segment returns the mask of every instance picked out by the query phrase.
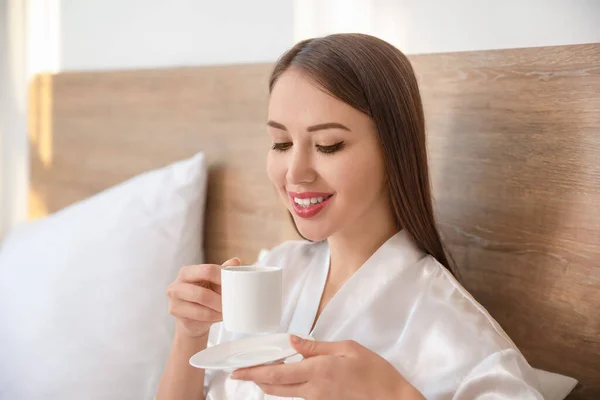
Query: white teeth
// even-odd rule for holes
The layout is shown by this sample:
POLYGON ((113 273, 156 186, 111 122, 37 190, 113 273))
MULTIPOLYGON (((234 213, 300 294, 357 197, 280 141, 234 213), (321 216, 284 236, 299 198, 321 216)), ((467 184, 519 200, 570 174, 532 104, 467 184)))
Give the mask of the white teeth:
POLYGON ((294 202, 298 204, 306 207, 307 206, 317 204, 322 202, 328 198, 326 197, 322 197, 308 198, 302 199, 295 197, 293 198, 294 202))

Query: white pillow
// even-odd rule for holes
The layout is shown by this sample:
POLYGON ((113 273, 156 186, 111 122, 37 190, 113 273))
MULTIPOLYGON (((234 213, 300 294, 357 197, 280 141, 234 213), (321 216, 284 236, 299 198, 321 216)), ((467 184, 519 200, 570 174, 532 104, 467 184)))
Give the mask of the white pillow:
POLYGON ((16 230, 6 238, 0 251, 0 400, 153 399, 168 353, 173 333, 173 319, 169 317, 166 290, 182 265, 201 262, 202 256, 202 236, 207 174, 202 153, 192 158, 139 176, 39 221, 32 222, 16 230))

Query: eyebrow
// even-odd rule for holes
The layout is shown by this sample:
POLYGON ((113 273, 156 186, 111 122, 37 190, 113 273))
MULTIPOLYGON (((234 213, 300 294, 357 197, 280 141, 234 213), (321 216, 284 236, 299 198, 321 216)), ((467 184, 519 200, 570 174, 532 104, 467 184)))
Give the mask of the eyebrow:
MULTIPOLYGON (((323 123, 311 126, 307 128, 307 132, 312 132, 320 130, 331 129, 340 129, 350 131, 350 129, 344 125, 340 123, 334 122, 326 122, 328 123, 323 123)), ((287 131, 287 128, 282 124, 272 120, 267 121, 267 125, 281 130, 287 131)))

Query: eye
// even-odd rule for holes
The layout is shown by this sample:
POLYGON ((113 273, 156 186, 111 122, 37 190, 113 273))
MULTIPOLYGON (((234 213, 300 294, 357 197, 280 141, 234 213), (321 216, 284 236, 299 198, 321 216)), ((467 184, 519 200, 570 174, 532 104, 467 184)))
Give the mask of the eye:
POLYGON ((287 150, 292 146, 292 142, 281 142, 279 143, 273 143, 271 149, 276 151, 280 151, 283 152, 287 150))
POLYGON ((345 142, 341 141, 333 145, 327 146, 316 145, 318 151, 323 153, 328 154, 334 153, 341 150, 345 145, 345 142))

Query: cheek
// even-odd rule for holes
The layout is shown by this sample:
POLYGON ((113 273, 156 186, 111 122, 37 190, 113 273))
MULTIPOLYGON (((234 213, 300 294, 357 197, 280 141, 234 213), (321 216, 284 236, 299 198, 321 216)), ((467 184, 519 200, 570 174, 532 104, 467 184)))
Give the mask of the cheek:
POLYGON ((285 183, 285 178, 287 170, 285 159, 281 155, 275 154, 274 155, 272 150, 267 157, 267 173, 269 178, 273 185, 280 189, 285 183))
POLYGON ((328 175, 327 179, 331 184, 333 188, 345 197, 345 201, 350 202, 358 201, 368 198, 370 194, 378 193, 384 181, 384 170, 382 161, 379 154, 376 152, 365 151, 363 148, 358 151, 349 152, 339 159, 334 167, 324 169, 324 174, 328 175))

